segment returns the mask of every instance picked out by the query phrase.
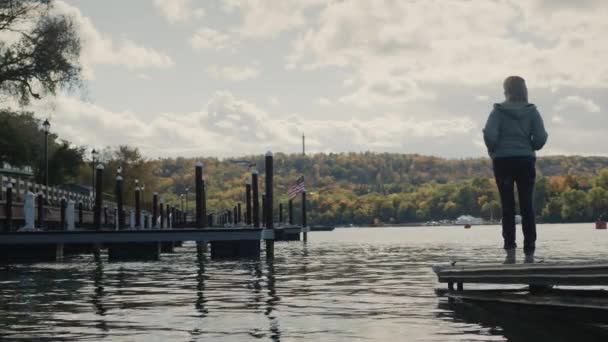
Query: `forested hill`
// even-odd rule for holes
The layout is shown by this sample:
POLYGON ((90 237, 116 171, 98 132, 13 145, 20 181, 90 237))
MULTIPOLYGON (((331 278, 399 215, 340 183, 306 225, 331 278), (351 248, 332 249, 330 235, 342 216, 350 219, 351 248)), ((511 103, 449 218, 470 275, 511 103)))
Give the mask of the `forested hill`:
MULTIPOLYGON (((427 156, 378 153, 368 153, 289 155, 279 153, 275 155, 276 200, 285 202, 287 186, 300 176, 304 175, 310 199, 310 222, 318 224, 369 224, 417 222, 430 220, 453 219, 465 213, 490 219, 501 217, 497 191, 492 178, 491 164, 488 158, 456 160, 427 156)), ((210 211, 232 208, 236 202, 243 200, 243 184, 250 178, 249 169, 236 161, 256 162, 263 178, 263 155, 247 156, 235 159, 199 158, 182 158, 146 159, 137 148, 121 146, 102 150, 98 158, 105 166, 103 192, 113 194, 117 167, 122 167, 127 204, 131 204, 136 179, 145 186, 145 204, 149 204, 153 192, 159 192, 168 203, 181 204, 180 196, 194 187, 194 164, 200 160, 204 161, 210 211)), ((553 156, 539 158, 535 204, 541 220, 553 222, 570 221, 589 221, 607 213, 608 203, 608 157, 553 156)), ((30 113, 17 113, 0 110, 0 165, 7 163, 15 167, 32 166, 37 181, 42 183, 44 172, 44 134, 41 130, 41 122, 30 113)), ((85 185, 91 184, 93 167, 87 149, 62 140, 55 134, 49 134, 49 181, 51 185, 74 182, 85 185)))
MULTIPOLYGON (((280 201, 286 201, 285 194, 288 185, 300 175, 304 175, 310 196, 313 222, 320 224, 372 224, 418 222, 430 220, 453 219, 462 214, 469 214, 490 219, 500 219, 499 198, 492 178, 491 161, 487 158, 455 160, 428 156, 366 152, 360 153, 298 155, 275 154, 276 197, 280 201)), ((552 222, 571 221, 590 221, 604 214, 608 205, 608 157, 551 156, 538 158, 538 183, 535 202, 540 220, 552 222)), ((221 160, 204 157, 206 179, 209 191, 209 204, 213 209, 229 208, 237 201, 242 200, 244 183, 249 177, 248 169, 234 161, 247 161, 256 163, 263 176, 263 155, 221 160)), ((169 198, 184 192, 186 186, 192 184, 194 165, 198 159, 177 158, 151 161, 159 164, 155 167, 161 180, 161 191, 169 198)))

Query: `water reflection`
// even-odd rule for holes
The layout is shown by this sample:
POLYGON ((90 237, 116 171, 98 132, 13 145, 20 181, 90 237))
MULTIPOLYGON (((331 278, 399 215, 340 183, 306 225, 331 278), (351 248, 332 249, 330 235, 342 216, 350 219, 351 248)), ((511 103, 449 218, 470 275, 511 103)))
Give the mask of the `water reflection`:
MULTIPOLYGON (((197 257, 195 244, 186 244, 177 253, 164 255, 159 262, 127 263, 96 263, 92 257, 80 257, 63 263, 19 265, 0 269, 0 339, 127 341, 167 340, 226 341, 261 340, 375 341, 382 340, 432 341, 511 340, 515 341, 544 340, 608 340, 593 326, 560 322, 556 319, 538 319, 544 315, 509 315, 486 308, 472 308, 459 306, 435 295, 436 279, 429 266, 434 262, 450 260, 457 256, 458 260, 499 261, 502 256, 498 240, 501 231, 487 228, 468 231, 434 227, 430 228, 340 230, 333 233, 311 234, 308 243, 276 243, 274 260, 211 260, 208 254, 197 257)), ((551 226, 539 229, 543 237, 543 256, 550 260, 608 258, 608 239, 598 239, 596 231, 551 226)))
POLYGON ((199 316, 204 317, 208 314, 208 310, 205 305, 206 304, 205 291, 205 261, 206 256, 202 253, 197 253, 197 266, 196 285, 197 293, 196 291, 197 299, 195 305, 196 311, 201 314, 199 316))
POLYGON ((575 317, 558 315, 550 310, 529 308, 514 307, 489 303, 467 303, 446 298, 442 298, 439 303, 437 317, 444 320, 468 324, 460 327, 468 333, 473 333, 483 336, 502 336, 513 342, 544 341, 564 342, 571 341, 606 341, 608 337, 608 329, 597 324, 587 323, 582 322, 575 317))
POLYGON ((269 258, 266 262, 267 278, 267 293, 266 308, 264 314, 268 317, 270 325, 270 336, 271 340, 276 341, 281 341, 281 334, 279 322, 277 317, 278 313, 276 308, 280 300, 276 292, 275 284, 276 282, 274 260, 269 258))

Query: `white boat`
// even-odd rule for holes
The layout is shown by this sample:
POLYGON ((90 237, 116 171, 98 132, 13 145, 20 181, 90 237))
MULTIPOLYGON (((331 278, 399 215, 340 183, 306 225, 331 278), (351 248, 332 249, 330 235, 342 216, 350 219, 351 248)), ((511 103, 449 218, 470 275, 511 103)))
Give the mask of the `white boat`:
POLYGON ((481 218, 474 217, 470 215, 462 215, 456 219, 455 224, 460 225, 479 225, 483 224, 483 219, 481 218))

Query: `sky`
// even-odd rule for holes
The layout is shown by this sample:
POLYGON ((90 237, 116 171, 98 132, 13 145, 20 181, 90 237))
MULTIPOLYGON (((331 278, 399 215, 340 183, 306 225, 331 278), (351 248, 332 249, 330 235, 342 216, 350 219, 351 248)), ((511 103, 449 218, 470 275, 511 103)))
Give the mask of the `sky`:
POLYGON ((430 154, 450 158, 486 156, 481 131, 494 102, 503 102, 502 80, 512 74, 526 78, 531 102, 537 104, 549 133, 549 142, 540 155, 561 154, 608 155, 608 145, 603 142, 608 123, 608 0, 520 0, 471 1, 427 0, 416 1, 308 0, 140 0, 120 1, 56 0, 53 12, 72 16, 82 40, 81 64, 85 81, 81 89, 60 92, 56 97, 34 102, 31 107, 40 118, 50 117, 53 131, 74 143, 96 148, 126 144, 139 147, 147 157, 204 156, 226 157, 271 152, 300 152, 302 133, 307 135, 307 152, 356 152, 367 151, 430 154))

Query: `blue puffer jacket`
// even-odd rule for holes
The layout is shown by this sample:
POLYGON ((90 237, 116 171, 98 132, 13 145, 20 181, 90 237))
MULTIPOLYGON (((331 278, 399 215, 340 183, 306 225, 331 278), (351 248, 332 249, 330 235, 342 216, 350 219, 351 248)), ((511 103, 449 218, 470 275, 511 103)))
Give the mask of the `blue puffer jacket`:
POLYGON ((548 135, 544 127, 543 121, 539 112, 534 104, 522 103, 515 103, 503 102, 505 103, 495 104, 493 110, 490 114, 483 132, 484 140, 491 158, 509 157, 518 156, 535 156, 535 151, 540 150, 546 143, 548 135))

